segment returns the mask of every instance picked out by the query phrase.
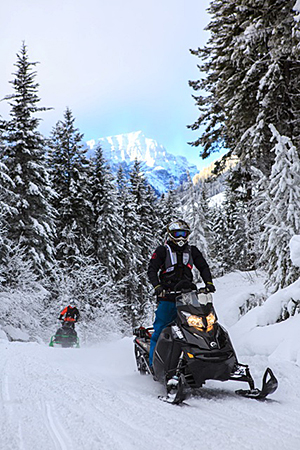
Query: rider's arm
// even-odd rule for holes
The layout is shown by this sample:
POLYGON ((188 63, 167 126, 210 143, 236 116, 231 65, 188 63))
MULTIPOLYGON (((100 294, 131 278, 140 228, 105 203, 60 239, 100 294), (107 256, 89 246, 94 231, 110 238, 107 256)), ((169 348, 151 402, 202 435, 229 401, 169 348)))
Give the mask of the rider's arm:
POLYGON ((166 248, 162 245, 158 247, 152 255, 151 259, 149 263, 147 274, 150 282, 153 286, 155 288, 160 284, 159 277, 158 279, 158 274, 165 262, 166 252, 166 248))
POLYGON ((63 314, 66 314, 68 307, 69 306, 66 307, 62 310, 60 314, 60 318, 61 318, 65 315, 63 314))
POLYGON ((78 309, 76 307, 75 317, 76 315, 75 319, 76 317, 76 321, 78 321, 80 317, 80 314, 78 309))
POLYGON ((205 284, 210 283, 212 283, 212 277, 208 264, 205 259, 204 257, 197 247, 191 245, 191 249, 193 261, 196 268, 198 269, 205 284))

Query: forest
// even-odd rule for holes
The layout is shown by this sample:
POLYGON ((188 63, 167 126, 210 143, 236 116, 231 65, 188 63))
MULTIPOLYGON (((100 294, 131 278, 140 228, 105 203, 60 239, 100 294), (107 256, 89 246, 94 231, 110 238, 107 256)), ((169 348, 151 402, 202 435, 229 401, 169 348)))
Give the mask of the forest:
MULTIPOLYGON (((266 296, 292 284, 300 275, 299 269, 292 264, 289 252, 289 243, 292 237, 300 234, 300 44, 299 13, 294 7, 295 1, 212 1, 210 7, 211 21, 207 27, 210 37, 205 47, 190 51, 198 59, 199 79, 189 82, 200 117, 188 127, 199 135, 191 144, 203 159, 222 148, 228 151, 216 168, 212 180, 220 174, 227 158, 238 157, 238 163, 226 173, 224 202, 220 205, 210 206, 208 181, 194 184, 191 179, 179 189, 170 188, 167 194, 157 197, 147 182, 137 160, 127 178, 121 166, 115 178, 99 146, 95 158, 87 158, 82 132, 76 126, 76 119, 70 108, 66 107, 64 115, 54 126, 48 138, 39 133, 40 116, 47 113, 48 107, 41 106, 38 90, 36 63, 30 61, 29 51, 24 41, 18 54, 11 84, 13 92, 5 97, 10 107, 10 118, 0 118, 0 326, 9 325, 28 333, 31 340, 38 340, 56 318, 60 309, 72 300, 76 302, 82 314, 82 327, 91 338, 110 333, 130 334, 134 326, 148 321, 155 301, 146 273, 149 259, 157 244, 164 242, 165 228, 172 219, 181 218, 188 222, 192 230, 190 242, 199 248, 209 263, 214 278, 235 271, 263 271, 265 278, 266 296)), ((293 299, 293 307, 283 306, 278 321, 285 319, 299 310, 300 300, 293 299)), ((247 303, 248 310, 265 299, 261 298, 247 303)))

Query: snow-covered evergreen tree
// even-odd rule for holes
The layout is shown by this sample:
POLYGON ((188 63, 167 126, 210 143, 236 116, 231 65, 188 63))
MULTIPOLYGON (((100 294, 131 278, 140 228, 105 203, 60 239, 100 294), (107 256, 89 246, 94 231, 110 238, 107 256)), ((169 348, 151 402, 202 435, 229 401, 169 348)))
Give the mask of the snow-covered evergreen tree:
POLYGON ((230 244, 228 255, 228 259, 227 266, 233 268, 240 270, 254 270, 257 266, 257 237, 259 233, 258 226, 258 220, 253 193, 256 182, 253 172, 254 168, 250 167, 247 163, 239 163, 227 173, 226 186, 227 184, 224 208, 227 219, 228 240, 230 244))
POLYGON ((209 220, 208 205, 204 186, 201 184, 194 185, 188 173, 188 180, 186 184, 186 190, 184 195, 182 198, 183 207, 182 218, 190 225, 191 233, 189 240, 190 244, 196 245, 206 258, 208 257, 208 250, 209 220))
POLYGON ((121 223, 120 228, 122 235, 123 247, 121 255, 121 262, 118 273, 120 278, 124 280, 123 293, 124 298, 129 300, 124 307, 124 315, 129 319, 131 312, 130 303, 136 286, 138 283, 138 276, 136 272, 136 258, 140 259, 140 247, 136 252, 135 228, 137 225, 137 218, 136 211, 134 207, 134 200, 130 190, 129 183, 125 176, 122 166, 120 165, 117 176, 117 200, 120 207, 120 219, 121 223))
POLYGON ((113 281, 120 279, 119 272, 122 260, 121 258, 124 243, 122 234, 121 209, 118 201, 115 184, 114 185, 112 175, 105 159, 100 145, 96 150, 94 173, 91 181, 91 185, 93 212, 93 239, 95 251, 94 254, 96 258, 103 266, 107 267, 107 271, 110 275, 113 281))
POLYGON ((152 203, 154 197, 150 196, 149 189, 144 176, 141 170, 141 163, 135 160, 132 170, 130 171, 129 190, 132 209, 134 213, 132 226, 130 231, 131 239, 131 245, 133 252, 130 256, 132 259, 131 263, 130 274, 133 278, 134 282, 132 283, 131 298, 129 299, 133 323, 135 326, 141 318, 144 317, 149 308, 149 303, 151 299, 150 292, 150 286, 148 282, 147 273, 148 263, 152 253, 157 233, 156 227, 156 221, 153 215, 152 203))
POLYGON ((90 187, 91 166, 89 161, 86 156, 86 150, 82 142, 83 136, 74 125, 75 119, 70 109, 66 108, 64 115, 64 120, 58 121, 51 134, 49 142, 49 155, 48 160, 50 171, 52 185, 56 195, 53 200, 53 205, 57 213, 56 230, 57 228, 56 247, 56 258, 68 266, 72 265, 81 257, 83 253, 90 251, 90 244, 88 243, 91 233, 92 206, 91 202, 90 187))
POLYGON ((211 231, 210 230, 212 243, 210 249, 209 256, 210 254, 210 266, 213 276, 214 277, 221 276, 225 274, 226 270, 224 262, 227 256, 229 246, 228 245, 228 238, 227 229, 225 217, 224 208, 220 206, 214 206, 210 208, 211 231))
POLYGON ((16 246, 20 241, 26 249, 27 256, 33 263, 34 270, 41 275, 50 268, 53 258, 53 239, 54 235, 53 216, 53 211, 49 202, 52 195, 45 160, 45 140, 38 131, 39 119, 33 115, 47 109, 39 106, 38 85, 35 81, 36 73, 33 69, 37 63, 29 62, 26 44, 22 44, 21 50, 17 57, 15 77, 11 83, 15 92, 5 97, 11 107, 10 120, 6 122, 3 137, 5 145, 4 149, 5 165, 7 166, 9 175, 13 183, 12 189, 14 194, 11 198, 10 213, 7 222, 7 229, 8 237, 16 246))
POLYGON ((213 0, 210 5, 211 21, 207 28, 211 33, 207 44, 204 48, 191 52, 200 58, 202 62, 199 66, 199 70, 206 75, 203 79, 189 83, 195 91, 202 91, 195 99, 200 112, 200 117, 190 128, 197 130, 205 126, 204 133, 192 144, 196 146, 203 145, 201 152, 203 159, 212 152, 221 148, 227 148, 230 154, 235 153, 242 162, 249 161, 268 175, 275 157, 271 149, 269 124, 274 124, 281 135, 287 135, 299 149, 300 140, 299 125, 300 105, 298 98, 300 83, 300 52, 299 13, 293 10, 296 0, 213 0))
POLYGON ((158 235, 161 241, 165 238, 166 229, 167 225, 174 220, 179 219, 182 213, 181 203, 182 203, 179 199, 179 195, 176 189, 175 189, 173 181, 171 180, 169 187, 167 192, 161 196, 157 203, 157 211, 159 226, 159 231, 158 235))
POLYGON ((6 227, 6 222, 7 218, 17 210, 12 210, 12 198, 14 195, 13 190, 14 184, 8 173, 8 169, 5 163, 5 145, 2 136, 3 132, 5 128, 5 123, 0 120, 0 227, 2 238, 6 227))
POLYGON ((263 258, 265 262, 268 275, 268 286, 274 291, 289 285, 299 277, 299 269, 293 266, 289 254, 289 243, 293 235, 300 233, 300 162, 297 150, 290 138, 281 135, 273 125, 271 125, 273 147, 275 154, 275 159, 269 182, 268 191, 264 193, 265 202, 261 205, 266 214, 262 218, 261 223, 264 227, 264 231, 261 238, 263 249, 263 258))
POLYGON ((227 250, 223 255, 223 263, 225 271, 229 272, 236 269, 242 270, 247 268, 247 247, 245 227, 245 213, 246 213, 243 202, 237 198, 237 195, 228 187, 225 194, 225 201, 223 205, 224 213, 225 217, 226 231, 224 246, 227 250))

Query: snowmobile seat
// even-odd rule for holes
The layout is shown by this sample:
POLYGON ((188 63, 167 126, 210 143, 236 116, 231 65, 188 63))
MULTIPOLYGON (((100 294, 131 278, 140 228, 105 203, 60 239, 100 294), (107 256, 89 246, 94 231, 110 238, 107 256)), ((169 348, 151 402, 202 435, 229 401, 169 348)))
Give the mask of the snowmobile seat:
POLYGON ((154 331, 153 327, 146 328, 144 327, 139 327, 134 329, 133 334, 138 337, 142 339, 145 339, 145 341, 150 341, 152 335, 154 331))

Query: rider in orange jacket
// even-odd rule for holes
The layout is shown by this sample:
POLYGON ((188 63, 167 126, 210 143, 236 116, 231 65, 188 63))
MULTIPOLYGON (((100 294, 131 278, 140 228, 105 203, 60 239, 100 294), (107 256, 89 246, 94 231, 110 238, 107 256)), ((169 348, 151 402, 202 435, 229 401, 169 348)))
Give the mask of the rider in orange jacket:
POLYGON ((76 306, 72 305, 69 305, 62 310, 60 314, 59 320, 63 320, 65 322, 71 323, 74 329, 74 325, 79 319, 80 315, 79 311, 76 306))

